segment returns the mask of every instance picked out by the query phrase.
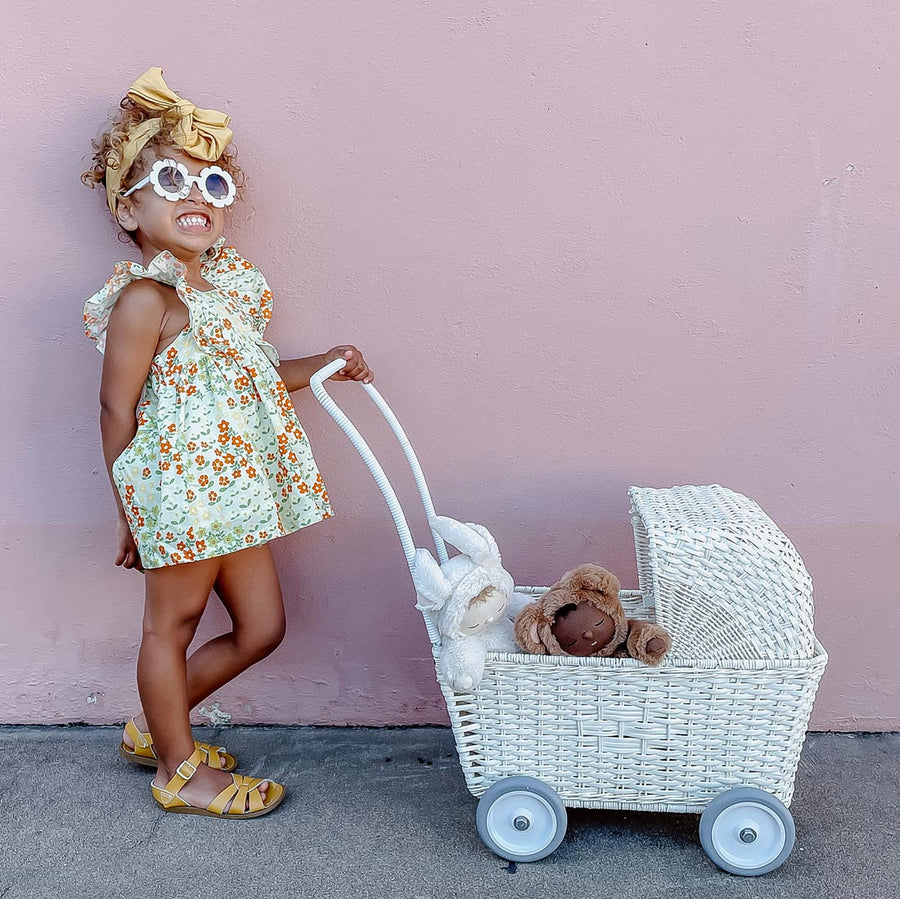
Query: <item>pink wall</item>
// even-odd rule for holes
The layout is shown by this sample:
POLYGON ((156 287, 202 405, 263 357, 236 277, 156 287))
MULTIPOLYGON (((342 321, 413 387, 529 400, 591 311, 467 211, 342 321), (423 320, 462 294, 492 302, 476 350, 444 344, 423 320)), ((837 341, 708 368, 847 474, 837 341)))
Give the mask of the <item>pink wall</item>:
MULTIPOLYGON (((99 449, 97 392, 101 357, 81 333, 81 305, 123 253, 102 201, 77 182, 91 139, 133 77, 157 63, 186 97, 230 112, 251 186, 230 235, 277 289, 271 337, 286 355, 307 355, 344 341, 361 344, 421 457, 440 511, 490 526, 518 583, 547 584, 579 561, 600 560, 636 584, 626 493, 628 484, 723 483, 755 498, 795 541, 816 582, 817 632, 832 655, 812 721, 820 729, 900 728, 898 406, 898 246, 900 14, 891 2, 738 0, 725 4, 546 2, 193 4, 159 0, 131 19, 120 2, 87 0, 78 6, 33 0, 4 15, 0 45, 3 296, 2 579, 0 722, 115 722, 135 709, 134 666, 142 603, 142 576, 112 567, 114 509, 99 449)), ((296 401, 326 475, 338 517, 275 544, 289 616, 289 638, 275 654, 215 698, 235 722, 410 723, 446 720, 400 549, 380 496, 354 451, 307 394, 296 401)), ((335 393, 362 424, 376 423, 360 390, 337 384, 335 393)), ((225 628, 224 613, 211 607, 203 635, 225 628)), ((391 441, 376 426, 372 445, 389 460, 391 441)))

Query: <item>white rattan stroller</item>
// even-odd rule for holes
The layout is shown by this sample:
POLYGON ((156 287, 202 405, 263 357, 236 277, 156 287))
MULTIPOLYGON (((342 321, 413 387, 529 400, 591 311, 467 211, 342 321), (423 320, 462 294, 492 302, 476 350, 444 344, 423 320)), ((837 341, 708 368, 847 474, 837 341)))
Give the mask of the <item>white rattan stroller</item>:
MULTIPOLYGON (((674 647, 662 666, 654 669, 630 659, 489 653, 483 679, 472 693, 457 693, 441 685, 467 786, 479 800, 475 821, 481 838, 500 858, 520 862, 538 861, 556 850, 566 833, 568 807, 699 813, 701 846, 720 868, 738 875, 761 875, 781 866, 794 845, 794 823, 788 808, 812 703, 828 657, 813 633, 811 579, 792 544, 752 500, 719 486, 629 489, 641 590, 619 594, 628 615, 656 620, 672 633, 674 647)), ((337 359, 312 376, 311 391, 359 451, 387 502, 411 571, 415 548, 405 516, 388 478, 358 431, 324 389, 323 382, 344 365, 337 359)), ((436 512, 417 458, 392 410, 372 385, 362 385, 394 432, 412 471, 427 516, 436 512)), ((436 664, 441 656, 440 636, 427 611, 423 613, 436 664)), ((448 560, 444 541, 432 532, 439 562, 448 560)), ((539 595, 548 588, 516 586, 517 593, 539 595)))

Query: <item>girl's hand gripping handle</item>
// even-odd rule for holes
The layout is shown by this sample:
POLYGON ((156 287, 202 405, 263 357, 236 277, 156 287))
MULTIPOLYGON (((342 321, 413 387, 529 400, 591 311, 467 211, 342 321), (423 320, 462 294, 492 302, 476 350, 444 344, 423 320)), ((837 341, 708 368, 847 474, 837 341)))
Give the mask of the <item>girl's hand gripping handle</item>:
POLYGON ((343 369, 347 365, 348 361, 345 357, 340 357, 329 362, 312 375, 310 379, 310 386, 321 386, 322 382, 330 378, 335 374, 343 369))

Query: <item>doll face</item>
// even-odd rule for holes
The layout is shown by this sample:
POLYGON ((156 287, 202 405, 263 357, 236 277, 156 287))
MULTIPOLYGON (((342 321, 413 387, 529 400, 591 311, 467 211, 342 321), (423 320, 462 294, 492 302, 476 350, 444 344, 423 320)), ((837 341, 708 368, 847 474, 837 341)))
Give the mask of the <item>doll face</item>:
POLYGON ((557 614, 551 627, 551 631, 564 652, 570 655, 583 656, 597 655, 613 638, 615 631, 615 623, 610 616, 588 601, 564 607, 557 614))
POLYGON ((467 610, 460 623, 460 630, 463 635, 471 636, 480 633, 499 619, 506 609, 508 602, 506 595, 501 591, 493 587, 488 587, 477 597, 471 601, 467 610))

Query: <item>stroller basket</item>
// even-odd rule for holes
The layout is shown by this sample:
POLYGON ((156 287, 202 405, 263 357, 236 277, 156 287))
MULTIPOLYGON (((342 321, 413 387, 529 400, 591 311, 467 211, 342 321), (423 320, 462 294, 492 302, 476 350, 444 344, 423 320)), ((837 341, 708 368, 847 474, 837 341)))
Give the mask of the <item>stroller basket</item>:
MULTIPOLYGON (((467 788, 480 798, 477 827, 486 843, 502 857, 520 861, 536 861, 554 850, 565 832, 565 806, 674 812, 703 812, 700 840, 718 866, 739 874, 761 874, 782 864, 793 844, 793 823, 787 810, 813 701, 828 656, 812 633, 811 582, 789 541, 751 500, 717 486, 664 490, 630 489, 642 590, 619 594, 628 616, 658 620, 673 632, 674 648, 661 667, 649 667, 631 659, 488 653, 483 680, 472 693, 457 693, 441 684, 467 788), (712 570, 729 575, 702 585, 704 624, 716 634, 715 640, 702 639, 692 624, 691 585, 684 573, 712 570), (740 566, 723 564, 722 547, 739 562, 745 539, 770 567, 756 570, 752 594, 746 592, 740 566), (768 639, 751 618, 760 611, 752 597, 769 594, 785 638, 768 639), (735 831, 730 822, 738 813, 745 824, 735 831), (714 528, 703 511, 714 507, 714 528), (777 560, 787 560, 790 569, 785 576, 777 560), (693 512, 679 512, 689 500, 693 512)), ((393 517, 411 572, 415 549, 404 514, 384 472, 358 431, 326 392, 322 382, 343 367, 340 359, 317 372, 310 383, 314 394, 352 442, 377 481, 393 517)), ((415 454, 393 413, 373 385, 362 385, 393 429, 413 472, 427 515, 435 512, 415 454)), ((427 612, 423 612, 436 663, 441 656, 440 636, 427 612)), ((440 562, 448 560, 443 541, 432 533, 440 562)), ((517 593, 539 596, 547 587, 516 587, 517 593)))

